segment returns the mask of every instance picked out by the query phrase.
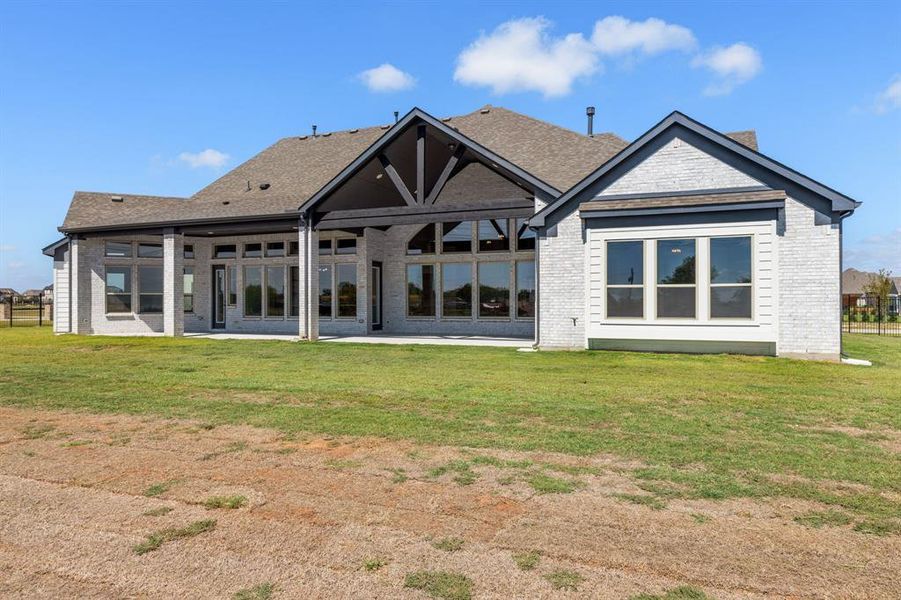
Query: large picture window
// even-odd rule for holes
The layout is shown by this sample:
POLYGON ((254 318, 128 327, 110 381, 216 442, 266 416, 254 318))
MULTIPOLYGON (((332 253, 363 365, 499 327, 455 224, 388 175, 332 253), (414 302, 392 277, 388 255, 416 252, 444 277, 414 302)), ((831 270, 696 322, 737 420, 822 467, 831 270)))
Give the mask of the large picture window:
POLYGON ((657 240, 657 318, 696 318, 696 241, 692 239, 657 240))
POLYGON ((194 280, 194 267, 184 267, 183 284, 183 304, 185 313, 194 313, 194 294, 193 290, 194 280))
POLYGON ((710 318, 751 319, 753 314, 753 296, 751 236, 723 237, 710 239, 710 318))
POLYGON ((299 288, 299 266, 291 266, 289 269, 289 279, 291 303, 290 306, 290 316, 295 317, 299 316, 300 299, 299 288))
POLYGON ((337 295, 337 317, 354 318, 357 316, 357 266, 354 262, 347 264, 339 264, 335 265, 337 295))
POLYGON ((435 266, 430 264, 408 264, 407 269, 407 315, 413 317, 434 317, 436 313, 435 291, 435 266))
POLYGON ((251 317, 258 317, 262 316, 262 268, 258 266, 244 267, 244 315, 251 317))
POLYGON ((163 270, 162 266, 139 266, 138 271, 139 312, 147 314, 163 313, 163 270))
POLYGON ((520 251, 535 251, 536 232, 528 227, 528 218, 518 218, 515 220, 516 230, 516 248, 520 251))
POLYGON ((321 265, 319 268, 319 290, 318 294, 319 310, 319 316, 322 318, 332 318, 332 269, 330 265, 321 265))
POLYGON ((503 318, 510 316, 509 296, 510 292, 510 273, 511 262, 480 262, 478 266, 478 317, 503 318))
POLYGON ((267 266, 265 271, 266 281, 266 317, 283 317, 285 314, 285 271, 283 266, 267 266))
POLYGON ((106 298, 106 313, 128 313, 132 312, 131 276, 131 267, 125 266, 107 266, 105 274, 106 298))
POLYGON ((462 222, 447 222, 442 224, 442 247, 441 249, 443 253, 468 253, 472 251, 472 222, 468 221, 462 222))
POLYGON ((478 221, 478 246, 479 252, 506 251, 510 250, 510 243, 507 219, 490 219, 478 221))
POLYGON ((442 265, 442 316, 447 317, 472 317, 472 272, 471 263, 447 263, 442 265))
POLYGON ((436 250, 436 224, 429 224, 418 231, 409 241, 407 247, 407 254, 412 255, 435 254, 436 250))
POLYGON ((534 318, 535 314, 535 305, 537 294, 535 282, 535 265, 534 261, 518 261, 516 264, 516 316, 519 318, 534 318))
POLYGON ((619 241, 615 242, 607 242, 607 262, 606 266, 607 276, 606 301, 608 318, 642 318, 644 314, 644 255, 644 243, 640 241, 619 241))

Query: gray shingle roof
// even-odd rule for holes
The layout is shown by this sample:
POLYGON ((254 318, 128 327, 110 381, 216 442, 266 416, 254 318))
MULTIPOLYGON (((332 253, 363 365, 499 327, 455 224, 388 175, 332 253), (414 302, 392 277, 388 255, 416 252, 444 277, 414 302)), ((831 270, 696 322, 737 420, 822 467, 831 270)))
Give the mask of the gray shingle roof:
POLYGON ((726 204, 740 204, 762 202, 774 200, 784 200, 786 195, 784 190, 761 190, 759 191, 749 191, 686 195, 639 197, 626 199, 608 200, 598 200, 582 203, 579 207, 579 211, 605 211, 639 209, 700 206, 726 204))
MULTIPOLYGON (((188 198, 90 192, 76 192, 61 230, 66 231, 196 220, 283 214, 293 212, 385 133, 389 125, 308 136, 283 138, 188 198), (112 202, 114 194, 123 197, 123 202, 112 202), (259 187, 264 183, 270 184, 265 191, 259 187)), ((499 107, 487 106, 468 114, 441 120, 447 125, 561 191, 571 187, 627 146, 627 141, 611 133, 602 133, 592 137, 499 107)), ((735 139, 756 149, 756 137, 753 132, 738 132, 735 139)))

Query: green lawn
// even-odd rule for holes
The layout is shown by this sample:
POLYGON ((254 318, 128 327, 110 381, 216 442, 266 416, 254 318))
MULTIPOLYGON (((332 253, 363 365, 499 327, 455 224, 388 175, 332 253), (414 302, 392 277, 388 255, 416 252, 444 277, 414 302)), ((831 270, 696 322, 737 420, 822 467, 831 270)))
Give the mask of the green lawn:
POLYGON ((901 338, 848 336, 845 348, 852 356, 874 360, 870 368, 756 357, 667 355, 608 352, 554 352, 522 353, 500 348, 360 345, 146 338, 54 337, 46 328, 0 330, 0 403, 15 406, 197 418, 213 423, 243 423, 293 432, 381 436, 424 443, 526 450, 548 450, 580 455, 603 453, 643 460, 649 467, 633 472, 644 488, 660 497, 754 497, 778 495, 818 500, 893 527, 901 525, 901 455, 888 449, 901 439, 901 338), (862 484, 838 487, 830 482, 862 484))

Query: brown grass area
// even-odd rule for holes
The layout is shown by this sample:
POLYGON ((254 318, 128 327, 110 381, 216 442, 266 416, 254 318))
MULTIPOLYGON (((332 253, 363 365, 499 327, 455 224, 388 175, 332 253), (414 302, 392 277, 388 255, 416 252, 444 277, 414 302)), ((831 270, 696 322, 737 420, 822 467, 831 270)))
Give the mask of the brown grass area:
POLYGON ((271 430, 226 426, 205 428, 202 423, 0 408, 0 574, 0 597, 226 597, 270 581, 276 598, 424 598, 423 592, 405 585, 408 574, 426 572, 456 573, 471 580, 473 598, 542 597, 624 598, 691 585, 718 599, 769 597, 891 597, 901 586, 901 536, 865 536, 846 527, 806 527, 793 519, 822 508, 815 503, 790 500, 670 501, 661 511, 621 500, 616 495, 642 493, 628 473, 637 466, 602 456, 584 459, 540 453, 465 451, 364 438, 286 438, 271 430), (499 461, 526 461, 570 467, 567 477, 581 482, 571 493, 538 493, 499 461), (215 528, 196 536, 173 539, 142 556, 131 549, 156 531, 177 530, 212 516, 203 503, 211 497, 246 497, 241 510, 217 510, 215 528), (438 465, 486 454, 499 460, 475 466, 478 478, 466 486, 428 474, 438 465), (548 575, 566 572, 581 576, 577 592, 554 588, 548 575), (512 557, 526 553, 541 555, 533 570, 518 569, 512 557), (166 490, 154 498, 143 495, 150 484, 169 481, 166 490), (444 538, 462 541, 453 553, 435 547, 444 538), (378 570, 361 568, 374 557, 385 563, 378 570), (91 440, 89 444, 64 446, 67 440, 91 440))

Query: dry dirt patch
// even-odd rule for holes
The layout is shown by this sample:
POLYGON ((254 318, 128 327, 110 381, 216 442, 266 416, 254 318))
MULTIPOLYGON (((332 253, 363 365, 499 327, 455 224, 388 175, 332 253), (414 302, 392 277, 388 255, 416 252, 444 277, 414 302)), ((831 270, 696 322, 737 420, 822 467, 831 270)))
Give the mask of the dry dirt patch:
POLYGON ((0 573, 2 597, 230 597, 238 591, 271 584, 275 597, 423 598, 425 593, 404 583, 410 573, 445 572, 467 577, 474 598, 567 597, 625 598, 643 592, 656 593, 689 584, 717 598, 794 597, 891 597, 901 585, 901 538, 868 536, 838 527, 815 529, 795 523, 792 517, 817 508, 806 502, 733 500, 728 502, 672 501, 662 511, 618 499, 616 495, 641 493, 628 476, 629 464, 608 456, 588 459, 533 453, 471 451, 356 438, 287 439, 275 431, 189 422, 0 408, 0 573), (568 493, 541 493, 522 475, 526 464, 556 464, 550 476, 579 483, 568 493), (173 539, 140 556, 132 549, 156 532, 179 530, 213 518, 217 524, 192 536, 173 539), (578 590, 555 589, 547 576, 561 571, 579 574, 578 590), (518 569, 513 556, 533 551, 542 557, 533 570, 518 569), (234 509, 204 507, 210 497, 245 497, 234 509), (473 476, 443 466, 459 464, 466 461, 473 476), (442 549, 446 538, 461 542, 452 553, 442 549), (156 483, 158 494, 144 495, 156 483))

